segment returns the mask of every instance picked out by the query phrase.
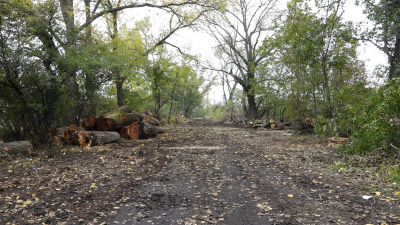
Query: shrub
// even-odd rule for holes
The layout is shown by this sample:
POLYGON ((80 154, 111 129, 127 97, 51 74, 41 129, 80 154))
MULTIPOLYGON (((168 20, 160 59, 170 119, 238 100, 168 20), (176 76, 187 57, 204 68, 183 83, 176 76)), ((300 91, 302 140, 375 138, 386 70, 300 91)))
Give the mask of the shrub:
POLYGON ((392 153, 396 152, 400 145, 400 79, 393 79, 373 93, 369 101, 365 102, 365 107, 353 113, 357 113, 352 116, 353 128, 354 130, 351 138, 354 143, 347 149, 352 153, 369 153, 374 151, 392 153))

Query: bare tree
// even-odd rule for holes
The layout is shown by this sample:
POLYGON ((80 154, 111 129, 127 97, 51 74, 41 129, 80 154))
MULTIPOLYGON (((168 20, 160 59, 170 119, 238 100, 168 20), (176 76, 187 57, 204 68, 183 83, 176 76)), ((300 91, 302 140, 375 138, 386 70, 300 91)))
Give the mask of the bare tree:
POLYGON ((258 112, 253 82, 255 81, 257 73, 257 67, 265 60, 267 55, 272 51, 272 48, 260 48, 263 44, 263 40, 272 34, 272 23, 277 0, 231 0, 225 10, 211 14, 206 17, 206 30, 217 42, 216 53, 217 57, 224 61, 225 65, 222 67, 211 66, 213 70, 227 74, 240 84, 246 96, 248 108, 244 107, 248 118, 258 118, 258 112), (237 74, 232 72, 237 70, 237 74))

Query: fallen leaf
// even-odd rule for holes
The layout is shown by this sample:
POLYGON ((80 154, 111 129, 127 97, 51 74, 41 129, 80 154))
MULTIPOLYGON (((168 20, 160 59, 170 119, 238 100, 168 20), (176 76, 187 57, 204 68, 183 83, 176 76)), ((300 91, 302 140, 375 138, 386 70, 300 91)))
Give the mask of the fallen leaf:
POLYGON ((293 194, 287 194, 288 197, 293 197, 293 194))

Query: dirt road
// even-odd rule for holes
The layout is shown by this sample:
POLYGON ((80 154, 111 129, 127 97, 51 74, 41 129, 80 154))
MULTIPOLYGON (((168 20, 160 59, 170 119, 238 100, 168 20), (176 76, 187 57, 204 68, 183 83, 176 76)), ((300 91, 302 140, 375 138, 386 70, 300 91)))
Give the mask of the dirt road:
POLYGON ((336 153, 322 142, 312 136, 284 135, 284 131, 261 131, 250 128, 222 126, 207 120, 196 120, 188 124, 166 127, 166 133, 147 140, 126 140, 120 143, 110 144, 83 149, 75 146, 39 151, 30 157, 17 158, 10 162, 8 158, 2 160, 0 166, 0 224, 80 224, 84 225, 127 224, 159 224, 163 225, 198 224, 225 224, 229 225, 282 224, 400 224, 400 189, 395 182, 383 178, 385 174, 375 169, 379 168, 379 159, 374 158, 368 163, 356 161, 364 158, 344 161, 353 165, 346 166, 340 160, 347 157, 336 153))
POLYGON ((299 160, 299 151, 330 151, 321 144, 314 143, 301 147, 292 143, 306 142, 303 137, 283 136, 282 132, 259 131, 241 128, 212 126, 205 120, 173 128, 169 133, 176 136, 165 141, 159 140, 156 148, 143 150, 148 157, 154 157, 163 162, 153 174, 143 179, 135 188, 134 201, 124 206, 108 223, 113 224, 227 224, 231 225, 268 224, 390 224, 399 223, 399 201, 391 201, 375 196, 367 200, 362 198, 363 192, 357 189, 357 184, 350 184, 337 177, 327 175, 316 168, 305 167, 295 163, 299 160))

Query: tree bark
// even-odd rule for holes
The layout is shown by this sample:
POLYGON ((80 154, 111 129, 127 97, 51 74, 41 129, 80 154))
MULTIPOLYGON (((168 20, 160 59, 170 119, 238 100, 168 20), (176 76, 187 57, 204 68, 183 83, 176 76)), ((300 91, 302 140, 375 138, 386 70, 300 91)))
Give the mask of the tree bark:
POLYGON ((396 37, 395 48, 393 54, 393 56, 389 56, 389 61, 390 65, 389 72, 389 80, 400 76, 400 70, 399 66, 400 60, 400 37, 396 37))
MULTIPOLYGON (((117 92, 117 102, 119 107, 125 106, 124 105, 124 99, 123 88, 123 84, 125 79, 123 78, 119 75, 117 76, 119 77, 115 79, 116 88, 117 92)), ((118 73, 120 72, 115 72, 118 73)))
POLYGON ((86 132, 91 139, 92 141, 92 145, 98 145, 117 142, 121 140, 121 137, 119 133, 114 131, 86 131, 86 132))
POLYGON ((8 149, 6 152, 10 155, 27 154, 31 153, 30 152, 33 148, 32 144, 28 141, 16 141, 18 142, 14 142, 0 143, 0 151, 3 151, 4 148, 8 149))
POLYGON ((160 126, 160 121, 150 116, 145 116, 143 119, 143 121, 148 121, 152 123, 152 124, 156 126, 160 126))

